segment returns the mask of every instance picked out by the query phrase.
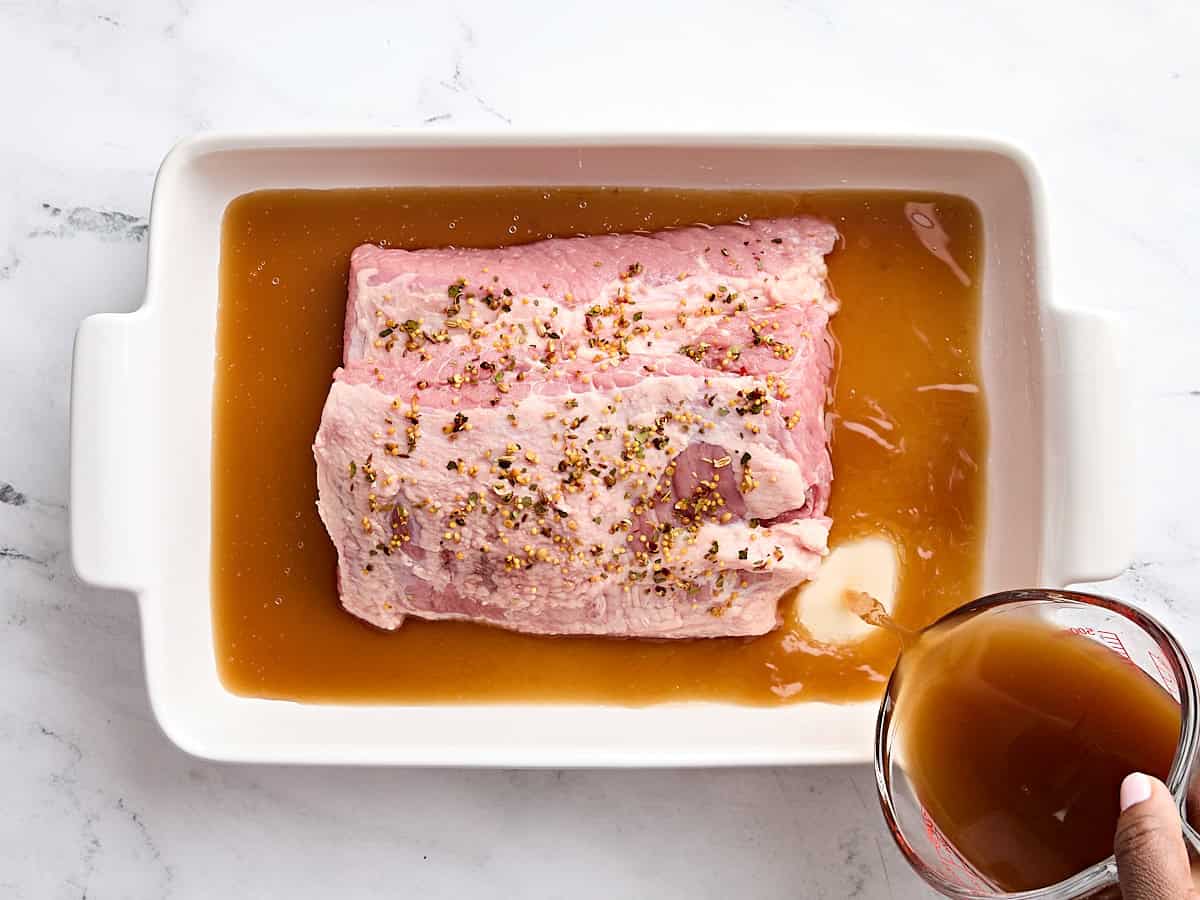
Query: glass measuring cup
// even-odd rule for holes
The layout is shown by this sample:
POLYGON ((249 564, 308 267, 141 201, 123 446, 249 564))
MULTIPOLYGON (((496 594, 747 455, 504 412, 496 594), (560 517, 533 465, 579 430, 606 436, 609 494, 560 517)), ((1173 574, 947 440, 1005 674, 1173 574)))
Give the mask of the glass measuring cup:
MULTIPOLYGON (((1200 724, 1197 720, 1198 695, 1195 675, 1178 641, 1152 617, 1109 598, 1069 591, 1019 590, 983 597, 949 614, 930 627, 949 627, 976 617, 1026 617, 1091 639, 1138 667, 1162 687, 1180 705, 1180 734, 1166 783, 1185 817, 1184 833, 1194 856, 1200 849, 1200 836, 1186 821, 1186 812, 1199 813, 1195 802, 1188 802, 1189 785, 1200 738, 1200 724)), ((931 886, 945 896, 962 900, 993 900, 997 898, 1020 898, 1024 900, 1074 900, 1080 898, 1116 896, 1116 865, 1112 856, 1054 885, 1023 892, 1004 892, 975 870, 929 816, 917 798, 903 759, 903 718, 895 713, 903 703, 902 684, 894 671, 882 701, 876 732, 875 769, 882 809, 892 835, 908 862, 931 886)))

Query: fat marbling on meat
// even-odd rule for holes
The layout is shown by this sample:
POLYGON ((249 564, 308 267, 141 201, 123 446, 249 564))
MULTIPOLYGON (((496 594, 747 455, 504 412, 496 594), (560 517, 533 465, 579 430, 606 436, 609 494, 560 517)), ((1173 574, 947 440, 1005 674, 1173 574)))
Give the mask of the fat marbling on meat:
POLYGON ((811 576, 824 553, 830 522, 825 513, 832 476, 824 411, 833 358, 827 323, 836 306, 827 288, 824 258, 836 240, 834 227, 817 219, 794 218, 636 235, 559 239, 495 250, 395 250, 363 245, 352 254, 344 365, 335 375, 315 443, 321 515, 339 553, 339 593, 347 610, 382 628, 396 628, 407 617, 468 619, 534 633, 682 637, 762 634, 775 626, 779 596, 811 576))

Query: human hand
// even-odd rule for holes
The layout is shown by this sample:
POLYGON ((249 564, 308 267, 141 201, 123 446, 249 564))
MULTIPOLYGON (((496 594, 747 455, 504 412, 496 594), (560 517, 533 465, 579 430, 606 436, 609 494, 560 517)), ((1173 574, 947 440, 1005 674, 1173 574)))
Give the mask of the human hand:
POLYGON ((1120 814, 1114 844, 1120 887, 1124 900, 1200 900, 1200 894, 1194 886, 1179 813, 1174 798, 1160 780, 1135 772, 1125 778, 1120 789, 1120 814))

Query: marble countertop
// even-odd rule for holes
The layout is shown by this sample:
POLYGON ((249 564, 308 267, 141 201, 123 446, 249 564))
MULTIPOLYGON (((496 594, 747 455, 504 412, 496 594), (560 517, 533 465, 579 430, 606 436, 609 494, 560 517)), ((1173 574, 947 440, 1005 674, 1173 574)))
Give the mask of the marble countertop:
POLYGON ((176 139, 205 128, 369 126, 952 132, 1008 138, 1033 155, 1048 191, 1054 296, 1125 314, 1138 381, 1127 424, 1138 435, 1136 562, 1106 590, 1162 616, 1194 651, 1200 649, 1200 480, 1190 469, 1200 457, 1200 253, 1200 56, 1200 8, 1192 2, 1068 4, 1017 2, 879 4, 865 0, 554 3, 359 3, 108 0, 9 0, 0 5, 0 422, 0 898, 443 897, 875 898, 929 896, 890 844, 867 768, 662 772, 497 772, 338 770, 213 765, 188 758, 167 742, 152 719, 143 681, 135 606, 129 596, 83 587, 71 573, 67 545, 67 412, 72 336, 82 316, 137 307, 145 275, 146 218, 155 168, 176 139))

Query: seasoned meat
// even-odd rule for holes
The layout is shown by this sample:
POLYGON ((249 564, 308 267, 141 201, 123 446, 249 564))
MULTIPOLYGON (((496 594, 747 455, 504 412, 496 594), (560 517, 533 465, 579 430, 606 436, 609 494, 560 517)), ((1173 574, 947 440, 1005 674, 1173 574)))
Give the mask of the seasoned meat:
POLYGON ((322 517, 338 550, 340 595, 347 610, 383 628, 398 627, 406 615, 477 620, 527 632, 676 637, 760 634, 774 628, 779 595, 811 576, 825 551, 830 522, 824 515, 832 477, 824 412, 833 355, 826 322, 835 307, 825 284, 824 258, 837 236, 831 225, 811 219, 787 219, 713 228, 549 241, 501 250, 387 250, 365 245, 353 253, 344 367, 336 373, 315 444, 322 517))

